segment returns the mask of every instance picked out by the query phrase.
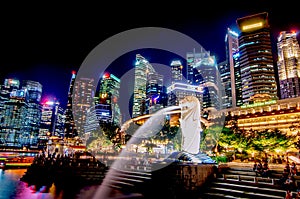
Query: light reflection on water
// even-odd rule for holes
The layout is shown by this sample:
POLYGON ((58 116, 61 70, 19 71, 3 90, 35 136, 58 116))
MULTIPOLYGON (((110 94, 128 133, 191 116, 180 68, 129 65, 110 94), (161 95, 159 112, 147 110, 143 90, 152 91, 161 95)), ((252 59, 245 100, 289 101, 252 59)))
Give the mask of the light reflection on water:
POLYGON ((94 193, 98 187, 97 185, 93 186, 89 186, 81 189, 71 188, 67 190, 58 189, 53 183, 51 187, 42 186, 38 187, 34 185, 27 186, 27 183, 20 181, 21 177, 26 173, 26 169, 14 169, 4 170, 0 169, 0 199, 80 199, 84 199, 92 198, 94 193))

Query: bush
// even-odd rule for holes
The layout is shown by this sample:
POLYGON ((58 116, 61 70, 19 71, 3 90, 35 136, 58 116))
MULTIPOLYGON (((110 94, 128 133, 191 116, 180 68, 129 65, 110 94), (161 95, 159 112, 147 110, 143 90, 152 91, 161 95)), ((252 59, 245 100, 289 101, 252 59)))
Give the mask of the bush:
POLYGON ((215 157, 210 157, 218 163, 221 163, 219 162, 223 163, 227 163, 228 162, 228 158, 225 156, 213 156, 215 157))

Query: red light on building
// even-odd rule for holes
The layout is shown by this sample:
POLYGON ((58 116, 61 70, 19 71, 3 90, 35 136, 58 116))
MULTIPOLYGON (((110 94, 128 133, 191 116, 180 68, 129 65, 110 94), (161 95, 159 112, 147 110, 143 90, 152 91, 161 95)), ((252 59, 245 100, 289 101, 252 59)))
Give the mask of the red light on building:
POLYGON ((103 78, 108 79, 106 78, 110 78, 110 74, 109 73, 105 73, 103 76, 103 78))

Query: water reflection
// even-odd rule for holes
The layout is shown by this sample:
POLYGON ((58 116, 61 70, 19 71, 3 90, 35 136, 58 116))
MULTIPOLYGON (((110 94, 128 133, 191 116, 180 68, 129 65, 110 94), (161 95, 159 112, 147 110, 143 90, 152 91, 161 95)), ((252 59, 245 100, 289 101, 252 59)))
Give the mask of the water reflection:
POLYGON ((57 187, 53 184, 46 186, 42 184, 28 185, 27 183, 20 181, 21 177, 26 173, 26 169, 14 169, 4 170, 0 169, 0 199, 72 199, 91 198, 96 190, 98 186, 97 185, 93 186, 81 187, 74 185, 61 187, 57 187))

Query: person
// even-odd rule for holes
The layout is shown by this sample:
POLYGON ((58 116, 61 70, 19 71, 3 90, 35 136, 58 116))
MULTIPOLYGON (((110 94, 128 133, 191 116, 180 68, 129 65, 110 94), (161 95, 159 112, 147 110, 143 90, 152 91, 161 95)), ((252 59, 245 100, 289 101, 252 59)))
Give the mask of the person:
POLYGON ((286 176, 283 172, 281 176, 282 177, 280 177, 278 182, 280 186, 281 185, 283 188, 286 180, 287 180, 288 176, 286 176))
POLYGON ((262 175, 263 169, 262 163, 260 161, 257 165, 256 174, 256 176, 261 175, 262 175))
POLYGON ((256 171, 257 167, 257 162, 255 160, 253 167, 253 171, 256 171))
POLYGON ((295 199, 300 199, 300 190, 298 190, 296 194, 295 199))
POLYGON ((290 173, 290 167, 289 163, 287 163, 284 169, 284 174, 285 172, 288 176, 290 173))
POLYGON ((292 162, 292 164, 290 168, 290 173, 292 176, 296 176, 297 174, 297 167, 295 163, 296 162, 292 162))
POLYGON ((287 189, 289 190, 286 190, 286 192, 285 199, 293 199, 293 196, 291 190, 287 189))
POLYGON ((261 172, 262 177, 270 177, 270 171, 268 165, 268 164, 269 163, 265 162, 262 169, 262 174, 261 172))
POLYGON ((292 190, 294 187, 294 181, 291 175, 290 174, 284 183, 284 186, 286 190, 292 190))

